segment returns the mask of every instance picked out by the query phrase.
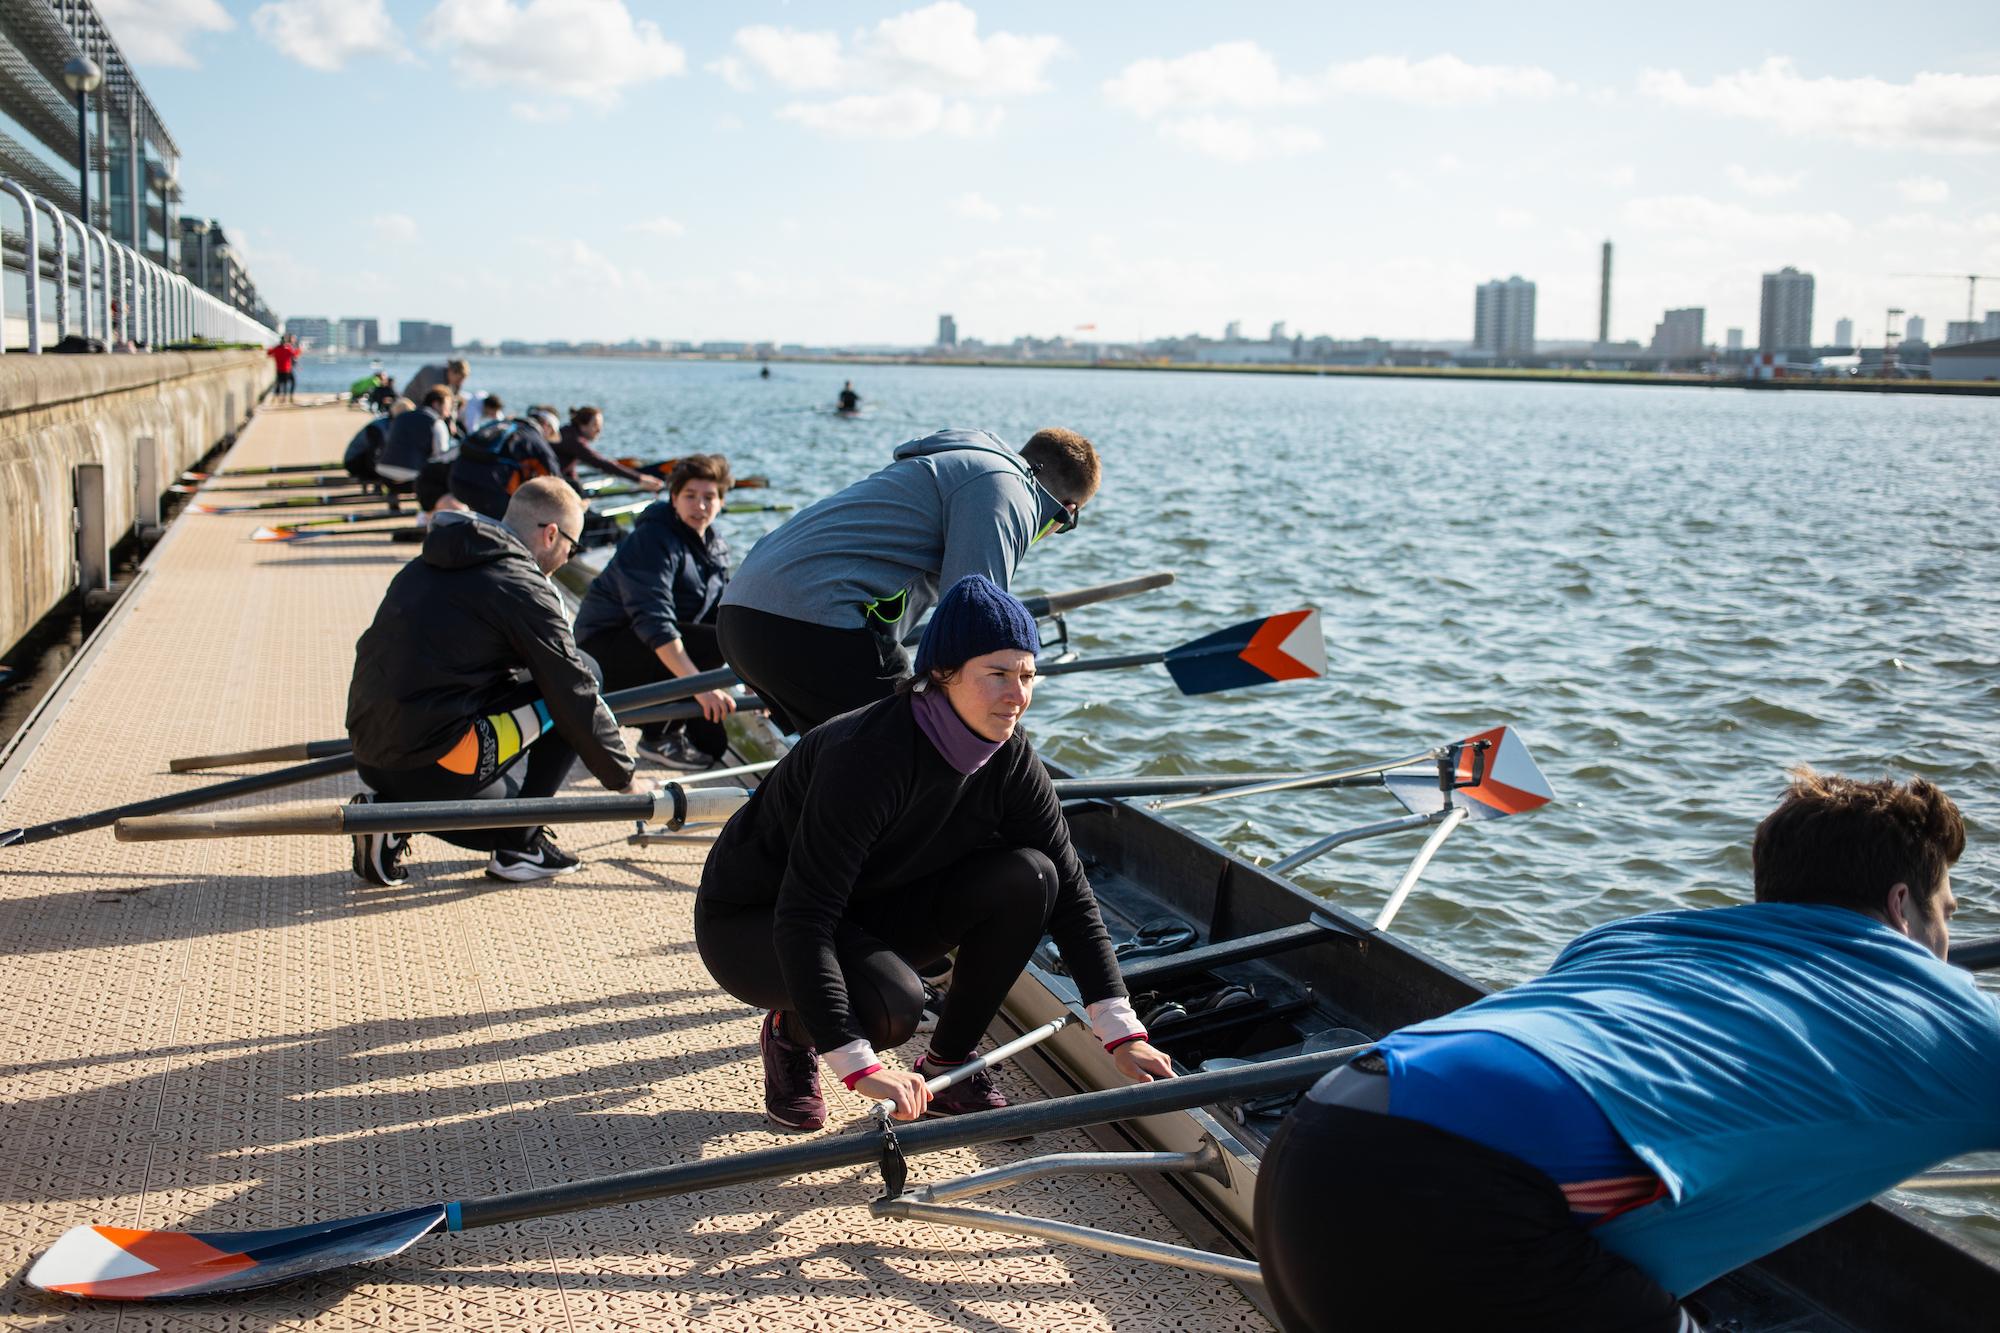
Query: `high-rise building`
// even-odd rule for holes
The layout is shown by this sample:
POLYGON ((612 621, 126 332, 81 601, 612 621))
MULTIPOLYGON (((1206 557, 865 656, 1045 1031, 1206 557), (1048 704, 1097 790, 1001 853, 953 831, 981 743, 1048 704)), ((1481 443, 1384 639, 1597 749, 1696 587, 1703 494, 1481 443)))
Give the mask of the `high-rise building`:
POLYGON ((1515 275, 1503 281, 1497 279, 1476 288, 1474 349, 1501 355, 1531 355, 1535 349, 1536 284, 1515 275))
POLYGON ((1815 283, 1813 275, 1787 265, 1778 272, 1763 275, 1758 349, 1765 352, 1808 351, 1812 345, 1811 334, 1815 283))
POLYGON ((213 219, 181 217, 179 221, 181 270, 188 279, 217 299, 265 324, 275 326, 277 322, 259 295, 253 281, 231 245, 220 223, 213 219))
POLYGON ((1726 339, 1725 344, 1726 350, 1733 352, 1743 351, 1744 345, 1744 330, 1740 327, 1731 327, 1726 330, 1726 339))
POLYGON ((1287 329, 1287 322, 1281 320, 1273 323, 1270 328, 1269 341, 1273 343, 1285 342, 1290 338, 1287 329))
POLYGON ((1986 312, 1979 331, 1977 337, 1981 339, 1987 339, 2000 338, 2000 311, 1990 311, 1986 312))
POLYGON ((1609 343, 1609 317, 1610 311, 1613 250, 1612 242, 1608 239, 1603 242, 1601 255, 1600 302, 1597 342, 1601 346, 1609 343))
POLYGON ((948 314, 941 314, 938 318, 937 347, 945 348, 955 348, 959 339, 954 315, 948 314))
POLYGON ((1854 346, 1853 337, 1854 327, 1852 318, 1843 317, 1836 320, 1834 328, 1833 342, 1834 346, 1850 348, 1854 346))
POLYGON ((301 346, 309 350, 327 350, 331 348, 332 322, 323 317, 292 316, 285 321, 284 332, 298 341, 301 346))
POLYGON ((399 350, 404 353, 419 353, 450 352, 454 346, 452 326, 421 321, 405 320, 399 322, 399 350))
POLYGON ((1981 323, 1974 321, 1948 321, 1946 328, 1945 345, 1951 345, 1979 340, 1981 336, 1981 323))
POLYGON ((1242 340, 1242 321, 1233 319, 1226 324, 1224 334, 1224 342, 1237 342, 1242 340))
POLYGON ((341 321, 348 333, 347 349, 358 352, 374 352, 380 350, 379 320, 374 318, 343 317, 341 321))
POLYGON ((1672 356, 1688 356, 1700 354, 1706 347, 1704 334, 1705 308, 1669 309, 1656 326, 1651 343, 1652 352, 1672 356))
POLYGON ((1910 316, 1906 323, 1903 341, 1907 343, 1923 343, 1926 330, 1926 322, 1923 316, 1910 316))

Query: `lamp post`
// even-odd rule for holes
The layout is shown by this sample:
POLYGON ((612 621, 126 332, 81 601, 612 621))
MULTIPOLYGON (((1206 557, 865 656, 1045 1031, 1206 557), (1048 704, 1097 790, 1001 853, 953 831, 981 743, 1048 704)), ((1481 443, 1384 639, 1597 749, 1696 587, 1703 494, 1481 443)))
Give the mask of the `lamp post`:
POLYGON ((90 174, 87 105, 88 94, 101 86, 103 74, 99 65, 87 56, 79 56, 67 62, 64 68, 64 81, 77 98, 80 175, 80 211, 85 224, 90 222, 89 178, 90 174))

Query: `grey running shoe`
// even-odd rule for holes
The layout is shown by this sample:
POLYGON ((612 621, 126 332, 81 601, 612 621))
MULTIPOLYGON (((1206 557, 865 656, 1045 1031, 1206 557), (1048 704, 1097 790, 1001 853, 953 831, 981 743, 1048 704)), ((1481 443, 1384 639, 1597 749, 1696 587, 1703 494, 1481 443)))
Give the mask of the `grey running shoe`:
MULTIPOLYGON (((409 849, 409 835, 390 833, 353 834, 353 868, 356 875, 365 881, 380 886, 389 887, 407 880, 408 872, 401 864, 409 849)), ((347 804, 362 805, 373 803, 375 797, 364 791, 352 797, 347 804)))
POLYGON ((759 1042, 764 1074, 766 1115, 770 1120, 785 1127, 802 1130, 818 1130, 824 1126, 828 1107, 821 1093, 817 1051, 809 1046, 794 1044, 784 1036, 779 1013, 773 1010, 761 1025, 759 1042))
POLYGON ((672 732, 662 739, 642 737, 635 748, 640 756, 665 767, 682 771, 701 771, 717 766, 720 760, 703 752, 694 745, 683 732, 672 732))

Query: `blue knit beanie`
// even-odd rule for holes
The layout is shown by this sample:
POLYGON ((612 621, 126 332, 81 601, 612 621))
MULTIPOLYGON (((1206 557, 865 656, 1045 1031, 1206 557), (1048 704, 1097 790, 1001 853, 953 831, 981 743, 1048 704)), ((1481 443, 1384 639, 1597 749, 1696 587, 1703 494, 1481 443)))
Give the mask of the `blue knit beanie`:
POLYGON ((953 670, 975 657, 1009 648, 1035 655, 1041 646, 1037 624, 1022 602, 981 574, 968 574, 951 587, 939 601, 922 635, 914 661, 914 674, 922 682, 932 669, 953 670))

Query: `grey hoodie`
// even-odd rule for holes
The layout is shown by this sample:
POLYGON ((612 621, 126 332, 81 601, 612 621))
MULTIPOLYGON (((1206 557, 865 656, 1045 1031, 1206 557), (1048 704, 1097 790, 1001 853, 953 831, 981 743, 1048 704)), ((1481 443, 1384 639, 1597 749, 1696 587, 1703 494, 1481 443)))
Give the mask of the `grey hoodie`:
POLYGON ((1062 504, 1036 481, 1027 463, 996 436, 981 430, 949 429, 897 446, 889 466, 804 510, 756 543, 730 582, 721 602, 833 628, 890 627, 902 641, 912 642, 940 592, 968 573, 980 573, 1009 589, 1017 563, 1045 522, 1065 516, 1062 504))

